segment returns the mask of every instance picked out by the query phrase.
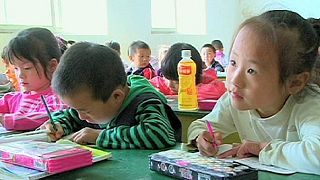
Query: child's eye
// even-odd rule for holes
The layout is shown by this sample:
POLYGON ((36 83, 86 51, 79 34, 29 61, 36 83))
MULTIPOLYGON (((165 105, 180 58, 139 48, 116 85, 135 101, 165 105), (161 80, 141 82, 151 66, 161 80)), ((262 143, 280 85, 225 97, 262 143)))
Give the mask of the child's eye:
POLYGON ((256 74, 256 71, 250 68, 250 69, 247 70, 247 73, 250 74, 256 74))
POLYGON ((236 65, 236 62, 234 60, 230 60, 229 65, 234 66, 236 65))

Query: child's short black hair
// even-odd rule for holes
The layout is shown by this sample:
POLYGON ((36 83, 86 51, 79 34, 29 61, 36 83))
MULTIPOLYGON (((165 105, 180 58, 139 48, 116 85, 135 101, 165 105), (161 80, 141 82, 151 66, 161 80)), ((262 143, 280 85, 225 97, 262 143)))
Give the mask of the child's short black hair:
POLYGON ((128 49, 128 55, 131 56, 135 55, 138 49, 147 49, 151 50, 148 44, 142 41, 138 40, 139 41, 135 41, 131 43, 128 49))
POLYGON ((204 44, 201 48, 201 49, 206 48, 210 48, 214 51, 212 52, 216 52, 216 48, 211 44, 204 44))
POLYGON ((214 48, 215 46, 215 49, 220 50, 224 48, 222 42, 219 40, 213 40, 211 43, 214 48))
POLYGON ((61 59, 61 61, 54 75, 52 84, 53 88, 58 95, 62 97, 67 96, 72 96, 80 90, 87 89, 92 91, 93 98, 106 102, 112 93, 117 87, 126 85, 127 77, 121 60, 118 54, 110 48, 102 45, 86 42, 81 42, 73 45, 65 52, 61 59))

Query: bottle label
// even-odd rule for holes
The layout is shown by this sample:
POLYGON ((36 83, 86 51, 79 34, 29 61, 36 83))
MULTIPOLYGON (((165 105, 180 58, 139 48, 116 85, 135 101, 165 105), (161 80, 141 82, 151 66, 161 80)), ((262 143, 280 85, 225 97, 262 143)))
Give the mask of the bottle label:
POLYGON ((187 66, 181 65, 179 68, 179 74, 184 75, 190 75, 192 72, 192 67, 191 66, 187 66))

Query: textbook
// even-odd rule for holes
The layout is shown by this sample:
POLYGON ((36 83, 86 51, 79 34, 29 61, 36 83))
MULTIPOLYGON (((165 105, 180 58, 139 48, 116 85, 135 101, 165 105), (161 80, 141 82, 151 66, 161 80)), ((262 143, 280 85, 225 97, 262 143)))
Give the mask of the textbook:
POLYGON ((93 157, 92 159, 93 163, 108 159, 112 157, 112 156, 111 152, 106 151, 91 147, 84 145, 80 145, 70 140, 66 139, 61 139, 56 142, 56 143, 61 144, 65 144, 74 145, 75 147, 79 147, 91 151, 93 157))
POLYGON ((22 166, 14 165, 16 164, 11 164, 0 161, 0 179, 7 179, 26 180, 34 180, 46 177, 52 175, 50 173, 33 169, 27 168, 22 166))
POLYGON ((0 144, 0 159, 5 162, 18 165, 51 173, 58 173, 82 167, 92 165, 92 155, 91 151, 81 148, 76 147, 72 145, 52 143, 37 141, 17 141, 15 142, 4 143, 0 144))
POLYGON ((165 175, 177 178, 188 179, 201 179, 205 180, 220 179, 258 179, 258 170, 267 171, 280 174, 287 174, 285 175, 296 173, 295 171, 289 170, 274 166, 260 164, 257 157, 252 157, 240 159, 234 158, 230 158, 220 159, 213 157, 208 157, 202 156, 199 152, 193 153, 181 150, 169 150, 151 154, 149 157, 149 168, 152 170, 165 175))

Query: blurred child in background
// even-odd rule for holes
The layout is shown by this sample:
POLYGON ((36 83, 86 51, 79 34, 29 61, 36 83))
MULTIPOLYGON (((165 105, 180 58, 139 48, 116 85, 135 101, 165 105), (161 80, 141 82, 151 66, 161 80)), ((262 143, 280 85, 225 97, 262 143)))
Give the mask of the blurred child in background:
POLYGON ((215 60, 216 54, 216 49, 210 44, 206 44, 202 46, 201 51, 201 55, 202 59, 205 64, 205 69, 209 69, 211 68, 217 71, 223 72, 225 71, 223 67, 219 62, 215 60))
POLYGON ((128 53, 130 61, 132 61, 132 67, 128 68, 126 72, 128 76, 129 75, 133 74, 136 75, 140 75, 146 77, 147 79, 151 79, 156 76, 156 73, 150 63, 151 50, 148 44, 142 41, 135 41, 129 46, 128 53))
POLYGON ((8 48, 6 47, 8 46, 4 47, 1 55, 2 60, 5 65, 6 69, 6 72, 5 72, 9 80, 12 84, 15 91, 20 91, 21 89, 20 85, 19 80, 15 71, 15 67, 11 64, 10 63, 8 57, 8 52, 7 54, 8 48))
POLYGON ((227 67, 228 63, 228 58, 224 53, 224 47, 221 41, 219 40, 214 40, 211 42, 212 46, 216 49, 216 60, 225 68, 227 67))
POLYGON ((163 74, 161 68, 161 63, 167 53, 169 48, 171 47, 167 45, 161 45, 159 49, 158 56, 158 65, 157 76, 159 76, 163 77, 163 74))

